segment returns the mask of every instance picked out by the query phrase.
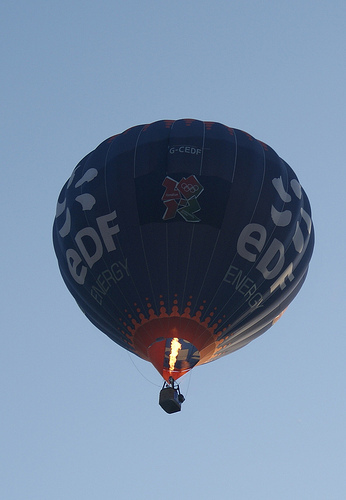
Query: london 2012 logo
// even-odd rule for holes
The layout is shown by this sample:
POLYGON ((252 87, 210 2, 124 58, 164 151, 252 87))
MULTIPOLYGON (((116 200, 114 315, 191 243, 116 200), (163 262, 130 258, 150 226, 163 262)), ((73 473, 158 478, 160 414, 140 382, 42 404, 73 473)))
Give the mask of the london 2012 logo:
POLYGON ((188 178, 182 177, 180 181, 177 181, 168 176, 164 180, 162 184, 165 188, 165 192, 161 198, 164 204, 166 209, 162 219, 165 220, 169 220, 173 219, 178 215, 188 222, 200 222, 200 220, 195 214, 202 209, 197 199, 203 191, 203 187, 194 175, 190 175, 188 178))

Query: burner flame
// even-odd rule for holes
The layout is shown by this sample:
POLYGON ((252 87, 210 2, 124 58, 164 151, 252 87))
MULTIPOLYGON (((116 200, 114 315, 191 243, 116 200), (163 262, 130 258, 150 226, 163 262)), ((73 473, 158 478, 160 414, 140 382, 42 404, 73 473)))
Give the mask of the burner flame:
POLYGON ((178 356, 178 354, 182 346, 178 339, 179 338, 173 338, 171 342, 171 345, 169 359, 169 370, 170 372, 174 371, 175 364, 178 356))

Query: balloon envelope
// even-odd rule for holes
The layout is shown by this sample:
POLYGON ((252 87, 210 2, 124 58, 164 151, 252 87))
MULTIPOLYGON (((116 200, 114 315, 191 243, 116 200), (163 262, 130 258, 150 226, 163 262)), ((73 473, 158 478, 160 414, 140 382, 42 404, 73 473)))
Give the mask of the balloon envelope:
POLYGON ((309 201, 294 172, 270 147, 242 131, 218 123, 184 119, 175 121, 166 120, 134 127, 104 141, 78 164, 60 193, 53 230, 54 247, 64 281, 84 313, 93 324, 121 346, 153 364, 167 381, 171 375, 175 380, 196 365, 215 360, 238 349, 263 333, 276 321, 300 289, 306 276, 314 240, 309 201))

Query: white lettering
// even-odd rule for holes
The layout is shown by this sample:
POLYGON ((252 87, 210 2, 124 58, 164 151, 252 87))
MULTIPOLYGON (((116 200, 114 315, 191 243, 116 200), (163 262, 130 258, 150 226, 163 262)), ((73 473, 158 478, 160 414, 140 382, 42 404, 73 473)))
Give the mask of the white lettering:
POLYGON ((115 220, 114 219, 117 217, 115 209, 112 213, 96 218, 97 223, 102 237, 105 245, 108 252, 112 251, 116 249, 112 236, 116 234, 120 231, 118 224, 111 226, 110 227, 108 223, 115 220))
POLYGON ((169 152, 170 154, 179 153, 195 155, 199 155, 202 153, 202 149, 201 148, 197 148, 193 146, 183 145, 177 145, 169 148, 169 152))
POLYGON ((59 235, 63 238, 69 234, 71 227, 71 217, 69 208, 67 208, 66 211, 66 216, 65 221, 63 225, 60 229, 59 231, 59 235))
MULTIPOLYGON (((224 281, 228 283, 233 283, 230 278, 236 276, 239 269, 232 265, 230 265, 223 280, 224 281)), ((241 274, 241 271, 240 272, 241 274)))
POLYGON ((119 265, 124 269, 127 275, 127 276, 131 276, 130 275, 128 268, 127 261, 127 257, 124 262, 120 261, 119 260, 119 265))
POLYGON ((292 272, 293 270, 293 263, 291 263, 279 277, 270 288, 270 293, 273 293, 280 285, 281 290, 283 290, 286 286, 286 285, 285 281, 287 277, 291 283, 292 282, 294 278, 294 276, 292 272))
POLYGON ((73 249, 68 249, 66 252, 66 258, 69 270, 72 276, 76 282, 80 284, 84 284, 85 279, 87 271, 86 267, 82 265, 79 273, 77 269, 82 262, 82 260, 78 253, 73 249))
POLYGON ((102 257, 103 251, 102 243, 96 231, 91 227, 86 227, 78 232, 75 237, 75 241, 85 261, 90 268, 102 257), (90 238, 94 245, 95 249, 93 254, 89 253, 83 241, 83 238, 90 238))
POLYGON ((104 297, 107 293, 110 288, 115 285, 121 280, 125 277, 124 272, 120 269, 123 268, 128 276, 130 275, 127 263, 127 258, 123 261, 114 262, 110 268, 111 269, 106 269, 99 274, 94 285, 92 287, 90 292, 92 297, 101 305, 104 297))
POLYGON ((303 249, 304 245, 304 239, 303 234, 300 227, 299 221, 297 221, 296 224, 296 229, 293 238, 293 242, 295 249, 298 253, 301 253, 303 249))
MULTIPOLYGON (((103 244, 108 252, 116 250, 116 246, 114 242, 113 236, 121 231, 118 224, 109 225, 117 218, 115 209, 113 212, 96 218, 97 225, 101 235, 101 238, 93 227, 89 226, 82 229, 75 235, 75 242, 79 250, 81 255, 74 249, 68 249, 66 253, 67 262, 70 273, 77 283, 84 284, 87 271, 86 266, 79 267, 83 260, 91 270, 95 263, 101 259, 104 249, 103 244)), ((124 263, 120 262, 125 272, 129 275, 127 267, 127 258, 124 263)))
POLYGON ((90 293, 91 293, 91 296, 95 299, 98 304, 102 305, 102 295, 98 292, 97 288, 93 286, 90 293))
POLYGON ((255 282, 247 276, 243 277, 243 271, 240 269, 232 265, 230 265, 224 277, 223 281, 224 281, 233 285, 236 291, 243 295, 245 300, 251 308, 258 307, 261 303, 263 299, 262 295, 258 291, 255 282))
POLYGON ((280 241, 275 238, 256 267, 262 274, 265 279, 273 279, 281 270, 284 264, 284 246, 280 241))
POLYGON ((257 293, 253 296, 252 296, 248 302, 248 304, 251 308, 255 308, 259 307, 263 300, 263 296, 259 293, 257 293))
POLYGON ((271 217, 273 221, 276 226, 284 227, 288 225, 291 221, 292 217, 292 212, 289 210, 285 210, 281 212, 279 211, 272 205, 271 210, 271 217))
POLYGON ((282 177, 281 179, 281 175, 279 178, 274 178, 272 181, 272 183, 277 192, 282 200, 283 201, 288 204, 291 200, 291 196, 286 191, 284 187, 282 177))
POLYGON ((257 255, 252 251, 255 249, 260 253, 264 246, 266 239, 267 234, 266 229, 261 224, 251 223, 246 226, 242 231, 238 239, 237 246, 237 250, 240 256, 251 262, 255 262, 257 255))

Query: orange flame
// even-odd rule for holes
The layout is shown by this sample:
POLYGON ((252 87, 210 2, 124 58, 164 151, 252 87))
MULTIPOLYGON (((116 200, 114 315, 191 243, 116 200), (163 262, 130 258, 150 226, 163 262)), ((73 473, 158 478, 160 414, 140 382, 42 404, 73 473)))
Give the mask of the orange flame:
POLYGON ((171 342, 171 346, 169 358, 169 370, 171 373, 174 369, 178 354, 182 346, 180 342, 179 343, 178 338, 173 338, 171 342))

